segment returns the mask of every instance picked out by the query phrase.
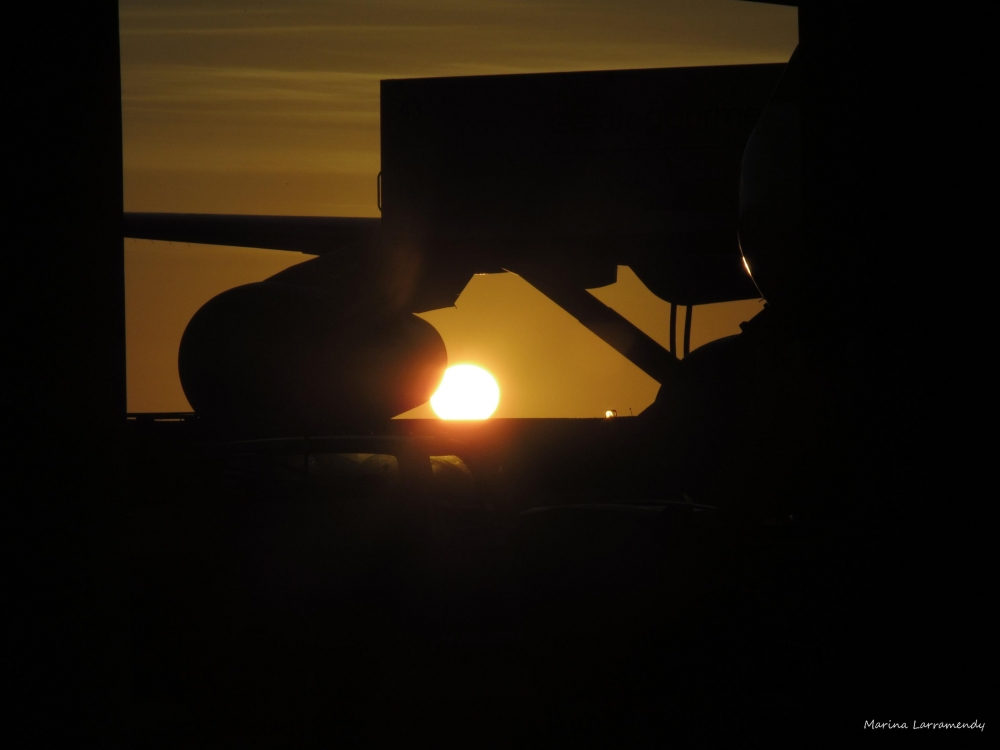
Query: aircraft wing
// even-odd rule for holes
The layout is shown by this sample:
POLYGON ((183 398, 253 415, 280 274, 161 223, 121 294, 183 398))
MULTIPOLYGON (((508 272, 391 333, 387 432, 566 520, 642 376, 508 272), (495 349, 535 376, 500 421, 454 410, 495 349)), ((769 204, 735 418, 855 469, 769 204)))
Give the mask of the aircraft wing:
POLYGON ((192 214, 168 213, 124 213, 123 237, 283 250, 318 255, 371 241, 378 234, 382 219, 374 218, 192 214))

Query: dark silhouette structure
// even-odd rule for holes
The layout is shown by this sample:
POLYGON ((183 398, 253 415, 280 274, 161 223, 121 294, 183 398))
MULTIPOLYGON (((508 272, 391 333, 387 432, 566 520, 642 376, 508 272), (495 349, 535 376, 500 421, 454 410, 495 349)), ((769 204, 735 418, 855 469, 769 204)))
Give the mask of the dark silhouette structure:
POLYGON ((14 575, 8 621, 19 654, 10 676, 18 684, 19 704, 50 716, 38 723, 23 713, 11 730, 12 742, 57 745, 73 741, 114 747, 126 744, 128 649, 120 548, 125 507, 125 331, 122 229, 122 130, 117 3, 105 2, 65 10, 55 21, 46 9, 24 5, 13 8, 8 20, 13 27, 45 29, 29 47, 11 48, 8 136, 16 145, 8 173, 10 187, 8 243, 19 250, 10 256, 6 272, 11 283, 4 297, 4 403, 5 423, 3 496, 8 513, 9 554, 14 575), (49 446, 66 438, 73 445, 53 465, 49 446))
POLYGON ((955 506, 944 501, 972 484, 958 460, 968 445, 927 395, 952 384, 931 361, 908 319, 922 289, 913 255, 932 240, 911 202, 885 196, 913 196, 912 137, 917 125, 888 106, 908 96, 899 68, 874 61, 891 25, 849 3, 800 8, 800 47, 788 65, 383 82, 383 172, 378 184, 382 219, 125 215, 125 235, 317 252, 321 257, 208 302, 186 331, 179 364, 196 415, 135 415, 129 421, 128 604, 135 642, 130 712, 134 734, 145 744, 295 745, 307 740, 430 735, 513 744, 530 728, 548 745, 578 737, 629 746, 675 738, 683 731, 855 736, 872 717, 908 721, 984 719, 982 561, 955 506), (411 314, 452 303, 472 273, 514 269, 663 384, 655 405, 633 420, 493 420, 468 424, 386 418, 427 393, 443 364, 439 342, 411 314), (768 306, 736 335, 701 347, 678 361, 584 291, 611 281, 616 263, 629 263, 654 292, 680 306, 766 295, 768 306), (322 399, 311 378, 320 373, 338 386, 322 399))
POLYGON ((222 294, 199 311, 183 338, 180 357, 181 382, 196 412, 206 417, 256 414, 284 432, 329 431, 366 421, 375 425, 428 399, 444 369, 438 343, 428 340, 426 354, 398 356, 362 354, 365 347, 388 352, 420 325, 410 314, 452 305, 473 274, 514 270, 671 391, 675 387, 677 358, 584 290, 614 282, 617 265, 630 265, 653 291, 678 306, 751 298, 759 295, 740 258, 736 237, 741 157, 746 141, 783 69, 782 64, 384 81, 382 87, 382 171, 377 182, 382 219, 134 214, 124 217, 127 236, 262 247, 319 254, 318 258, 282 272, 264 283, 222 294), (349 339, 313 331, 319 326, 350 334, 349 339))

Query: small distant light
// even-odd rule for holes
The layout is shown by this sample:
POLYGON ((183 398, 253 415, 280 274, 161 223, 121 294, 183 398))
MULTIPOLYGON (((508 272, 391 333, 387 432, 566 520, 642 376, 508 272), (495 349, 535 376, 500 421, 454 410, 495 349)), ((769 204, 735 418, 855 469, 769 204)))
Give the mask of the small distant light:
POLYGON ((613 410, 608 410, 605 412, 605 416, 608 420, 617 416, 617 411, 612 409, 613 410))
POLYGON ((743 264, 748 274, 752 276, 750 269, 745 257, 743 257, 743 264))

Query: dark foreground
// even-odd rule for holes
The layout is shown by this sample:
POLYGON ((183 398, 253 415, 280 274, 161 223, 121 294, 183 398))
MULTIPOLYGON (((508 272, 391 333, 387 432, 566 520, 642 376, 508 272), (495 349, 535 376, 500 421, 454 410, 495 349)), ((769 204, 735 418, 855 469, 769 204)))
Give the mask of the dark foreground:
POLYGON ((286 746, 312 740, 449 738, 504 745, 603 737, 632 745, 693 728, 704 731, 788 728, 808 710, 808 647, 791 604, 796 586, 796 529, 789 517, 760 518, 753 533, 739 532, 721 508, 700 504, 672 488, 670 461, 634 451, 642 420, 503 420, 477 425, 394 421, 381 436, 246 443, 207 431, 195 422, 130 421, 129 603, 133 651, 132 700, 136 739, 140 746, 286 746))

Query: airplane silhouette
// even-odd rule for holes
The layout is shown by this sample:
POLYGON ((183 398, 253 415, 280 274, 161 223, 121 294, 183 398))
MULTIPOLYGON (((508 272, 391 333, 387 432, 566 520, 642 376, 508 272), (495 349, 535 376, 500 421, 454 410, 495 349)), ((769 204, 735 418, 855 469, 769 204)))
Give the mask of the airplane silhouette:
POLYGON ((179 375, 188 400, 201 416, 230 422, 255 418, 262 429, 292 434, 327 432, 380 423, 428 400, 439 382, 448 358, 437 332, 413 314, 452 305, 473 275, 513 270, 670 391, 679 389, 675 309, 688 306, 682 351, 688 354, 692 306, 761 296, 746 268, 737 241, 741 160, 748 139, 785 66, 770 64, 618 71, 391 80, 381 83, 382 169, 375 182, 381 218, 125 214, 124 233, 129 237, 278 249, 317 255, 264 281, 224 292, 201 308, 186 329, 179 352, 179 375), (671 303, 671 342, 669 351, 585 290, 614 282, 617 265, 629 265, 654 293, 671 303))
MULTIPOLYGON (((685 510, 582 504, 521 513, 524 573, 539 580, 522 602, 538 629, 512 647, 498 638, 409 661, 405 628, 438 613, 430 632, 473 632, 431 583, 416 597, 400 583, 453 559, 457 548, 419 509, 404 508, 394 517, 376 504, 297 503, 284 494, 268 507, 197 491, 199 473, 183 476, 178 445, 129 432, 128 495, 118 475, 125 398, 121 250, 120 96, 115 23, 101 28, 107 47, 94 55, 95 36, 79 31, 96 12, 82 10, 38 37, 37 90, 60 95, 33 97, 41 115, 18 119, 38 160, 19 193, 37 205, 35 218, 16 227, 49 227, 51 247, 84 247, 84 253, 14 253, 15 285, 31 290, 10 320, 45 323, 14 352, 14 420, 11 500, 38 517, 35 538, 44 541, 21 575, 38 596, 19 612, 40 642, 23 685, 59 715, 31 729, 40 734, 66 724, 77 743, 82 732, 118 741, 127 715, 145 744, 224 744, 288 746, 310 734, 341 740, 353 725, 361 738, 394 726, 409 739, 450 728, 455 735, 523 744, 524 738, 607 740, 639 745, 694 729, 702 741, 707 732, 856 736, 868 718, 971 720, 991 716, 988 625, 989 437, 967 419, 988 417, 987 399, 975 400, 976 355, 989 351, 982 337, 963 350, 955 335, 980 336, 983 327, 958 302, 973 293, 968 252, 977 253, 988 212, 958 212, 971 191, 936 166, 990 153, 985 142, 961 149, 972 131, 925 71, 954 82, 977 79, 964 56, 928 55, 928 42, 955 14, 927 14, 922 35, 919 14, 849 2, 802 4, 802 193, 809 247, 768 274, 767 245, 752 241, 778 229, 764 211, 739 229, 745 257, 771 307, 743 330, 752 376, 729 381, 756 406, 739 458, 716 479, 730 499, 721 534, 699 539, 685 510), (693 599, 729 603, 695 621, 678 621, 678 583, 714 567, 730 574, 723 591, 694 587, 693 599), (620 576, 599 565, 574 569, 567 561, 590 543, 607 559, 629 560, 620 576), (764 518, 737 510, 778 495, 793 511, 764 518), (57 137, 37 124, 67 122, 81 123, 74 138, 57 137), (927 315, 928 291, 958 291, 934 311, 927 315), (114 596, 123 572, 129 579, 127 616, 114 596), (161 460, 164 472, 145 472, 145 458, 161 460), (425 724, 404 724, 405 713, 425 713, 425 724), (159 492, 162 503, 155 513, 140 506, 159 492), (601 595, 585 607, 588 583, 601 595), (783 288, 781 276, 807 282, 783 288), (52 441, 70 432, 67 450, 52 441), (434 542, 416 544, 421 527, 434 542), (110 116, 92 115, 99 99, 110 116), (766 545, 785 534, 793 544, 766 545)), ((491 625, 519 602, 484 592, 499 568, 457 566, 470 609, 491 625)), ((734 352, 726 344, 700 347, 680 364, 711 376, 713 393, 732 392, 725 383, 734 352)), ((641 420, 581 420, 556 436, 600 443, 641 420)), ((483 560, 491 539, 472 514, 465 525, 471 558, 483 560)), ((654 442, 644 458, 661 466, 671 455, 654 442)), ((377 441, 357 441, 343 450, 372 451, 377 441)), ((185 424, 161 423, 164 435, 185 424)))
MULTIPOLYGON (((388 660, 429 660, 432 690, 460 702, 443 675, 462 661, 444 641, 469 649, 485 679, 497 674, 497 657, 531 665, 504 690, 519 693, 525 679, 563 706, 588 705, 596 685, 623 682, 622 670, 639 669, 622 694, 636 696, 665 669, 676 687, 715 691, 721 675, 754 673, 753 684, 788 683, 782 660, 791 644, 767 629, 766 617, 787 621, 784 608, 747 609, 731 591, 761 560, 732 551, 732 530, 769 521, 778 537, 764 547, 784 549, 789 540, 788 497, 777 491, 748 503, 745 478, 756 415, 753 387, 759 343, 772 339, 766 310, 740 334, 696 349, 677 359, 676 332, 667 351, 585 290, 614 282, 617 265, 629 265, 655 294, 678 307, 726 301, 761 296, 747 270, 760 258, 757 243, 740 250, 741 206, 755 206, 752 242, 767 242, 769 196, 753 181, 758 157, 769 179, 773 145, 754 158, 751 135, 790 66, 751 65, 695 68, 386 81, 382 85, 382 171, 376 182, 382 219, 126 214, 125 235, 152 239, 270 247, 319 255, 269 279, 225 292, 199 309, 185 332, 178 358, 182 384, 202 423, 226 428, 199 433, 204 455, 137 429, 132 479, 153 507, 139 546, 157 548, 156 530, 190 523, 171 503, 214 506, 235 499, 225 525, 254 550, 278 528, 304 550, 317 528, 377 603, 325 590, 345 575, 337 565, 316 579, 315 566, 290 563, 308 583, 310 610, 336 602, 338 616, 317 615, 330 637, 305 637, 295 631, 256 647, 252 635, 222 644, 208 631, 229 621, 227 613, 203 614, 209 629, 185 629, 190 647, 225 675, 248 648, 263 654, 254 690, 268 696, 282 642, 302 643, 303 655, 290 657, 303 685, 333 669, 364 696, 375 694, 372 648, 388 660), (448 361, 438 334, 413 313, 453 304, 472 274, 515 271, 662 384, 655 403, 635 420, 503 420, 422 435, 388 418, 428 399, 448 361), (472 483, 453 495, 438 482, 454 466, 471 468, 472 483), (752 654, 726 643, 734 623, 760 640, 752 654), (204 478, 202 489, 171 490, 179 475, 204 478), (381 481, 397 465, 399 483, 381 481), (367 470, 371 484, 351 483, 367 470)), ((153 578, 175 568, 208 568, 230 541, 177 545, 189 535, 178 531, 169 556, 140 556, 135 564, 153 578)), ((182 671, 163 668, 144 678, 145 695, 167 684, 183 694, 182 671)), ((156 602, 138 618, 147 632, 171 616, 156 602)), ((253 602, 284 595, 254 583, 253 602)), ((279 605, 269 627, 289 627, 279 605)), ((190 611, 215 612, 214 605, 187 604, 190 611)))

